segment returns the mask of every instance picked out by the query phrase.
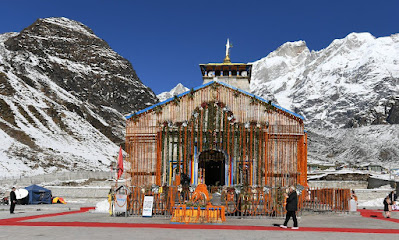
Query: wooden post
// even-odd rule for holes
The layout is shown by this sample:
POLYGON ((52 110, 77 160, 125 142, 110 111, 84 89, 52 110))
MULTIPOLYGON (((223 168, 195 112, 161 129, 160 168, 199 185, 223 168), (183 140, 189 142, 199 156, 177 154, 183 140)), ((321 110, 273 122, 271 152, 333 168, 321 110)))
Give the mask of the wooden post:
POLYGON ((297 183, 302 185, 303 166, 304 142, 304 135, 303 135, 299 137, 297 144, 297 183))
POLYGON ((157 150, 156 148, 157 154, 157 158, 156 167, 157 165, 156 172, 156 184, 159 186, 161 186, 161 170, 162 158, 161 154, 162 150, 162 131, 159 131, 157 134, 157 150))

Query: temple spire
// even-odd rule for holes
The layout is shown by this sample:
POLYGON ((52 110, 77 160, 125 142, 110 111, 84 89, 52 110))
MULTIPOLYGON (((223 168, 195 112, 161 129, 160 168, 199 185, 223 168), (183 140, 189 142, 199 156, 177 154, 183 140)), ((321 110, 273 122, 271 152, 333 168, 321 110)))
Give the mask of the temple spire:
POLYGON ((231 63, 229 55, 230 51, 230 48, 234 47, 232 46, 234 45, 230 44, 229 39, 227 39, 226 48, 226 55, 224 61, 224 63, 231 63))
POLYGON ((203 84, 206 84, 212 81, 216 81, 225 83, 229 85, 245 91, 250 92, 250 86, 252 66, 251 64, 243 63, 232 63, 230 59, 230 51, 233 46, 232 45, 229 39, 227 39, 227 43, 225 45, 226 48, 224 61, 216 63, 200 64, 200 67, 203 79, 203 84))

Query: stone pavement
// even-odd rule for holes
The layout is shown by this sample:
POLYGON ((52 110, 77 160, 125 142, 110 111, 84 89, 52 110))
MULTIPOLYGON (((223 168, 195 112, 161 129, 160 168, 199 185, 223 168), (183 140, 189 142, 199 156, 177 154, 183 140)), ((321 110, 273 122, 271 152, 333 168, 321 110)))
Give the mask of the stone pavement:
MULTIPOLYGON (((170 219, 159 217, 150 218, 132 217, 111 217, 103 213, 96 213, 88 209, 80 209, 79 205, 60 205, 17 206, 16 214, 10 215, 6 208, 0 208, 0 239, 14 238, 19 239, 111 239, 115 238, 126 239, 188 239, 192 240, 199 239, 271 239, 275 238, 310 239, 368 239, 395 238, 399 233, 399 213, 395 212, 392 219, 382 219, 381 211, 375 210, 360 211, 356 214, 303 214, 299 220, 300 230, 282 229, 275 226, 283 222, 283 218, 241 219, 228 219, 224 224, 171 224, 170 219)), ((289 226, 293 225, 291 220, 289 226)))

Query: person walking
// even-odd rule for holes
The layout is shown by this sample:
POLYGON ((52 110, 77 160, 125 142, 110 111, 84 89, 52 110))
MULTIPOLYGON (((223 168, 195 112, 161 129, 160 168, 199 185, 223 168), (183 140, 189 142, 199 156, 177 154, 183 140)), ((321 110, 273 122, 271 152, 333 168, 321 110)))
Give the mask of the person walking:
POLYGON ((396 193, 394 192, 396 191, 391 191, 388 196, 389 196, 389 197, 391 201, 391 205, 396 205, 397 197, 396 193))
POLYGON ((15 206, 17 201, 15 192, 16 188, 14 187, 12 187, 12 191, 10 193, 10 214, 14 214, 14 212, 15 206))
POLYGON ((294 224, 292 228, 290 229, 299 229, 297 220, 296 215, 297 207, 298 203, 298 199, 296 191, 294 186, 290 186, 288 192, 289 190, 288 194, 289 195, 285 194, 287 198, 286 203, 286 217, 285 221, 283 225, 280 225, 281 228, 287 228, 287 223, 292 216, 294 224))
POLYGON ((385 197, 383 202, 384 206, 385 217, 388 218, 390 218, 391 207, 390 204, 391 206, 391 201, 389 195, 385 197))

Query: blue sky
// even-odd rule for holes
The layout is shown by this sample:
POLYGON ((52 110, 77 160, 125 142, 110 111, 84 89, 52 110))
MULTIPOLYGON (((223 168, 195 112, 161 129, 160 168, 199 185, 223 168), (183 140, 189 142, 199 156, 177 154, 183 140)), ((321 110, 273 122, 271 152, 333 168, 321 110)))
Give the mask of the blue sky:
POLYGON ((224 59, 226 39, 229 37, 234 46, 231 50, 231 58, 233 62, 253 62, 265 56, 287 41, 305 40, 310 50, 319 50, 326 47, 336 38, 342 38, 352 32, 369 32, 377 37, 390 35, 399 32, 399 0, 371 1, 365 0, 305 1, 268 1, 236 0, 222 1, 215 0, 189 1, 141 1, 114 0, 110 1, 70 0, 66 1, 44 0, 19 0, 17 1, 1 1, 0 32, 19 32, 39 18, 52 17, 65 17, 79 21, 91 28, 96 35, 108 42, 111 48, 130 61, 142 81, 156 93, 169 90, 180 82, 189 88, 201 85, 202 79, 198 64, 212 62, 220 62, 224 59))

